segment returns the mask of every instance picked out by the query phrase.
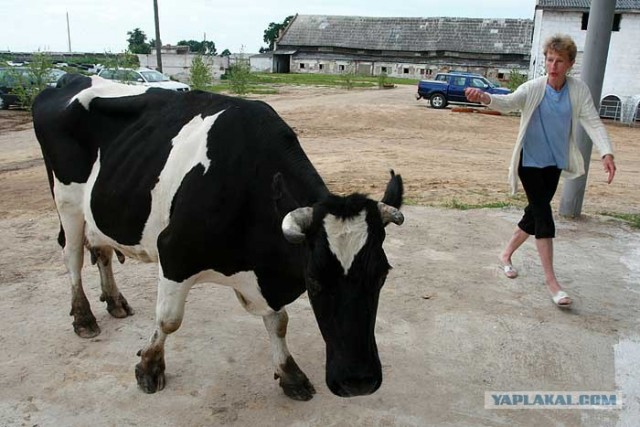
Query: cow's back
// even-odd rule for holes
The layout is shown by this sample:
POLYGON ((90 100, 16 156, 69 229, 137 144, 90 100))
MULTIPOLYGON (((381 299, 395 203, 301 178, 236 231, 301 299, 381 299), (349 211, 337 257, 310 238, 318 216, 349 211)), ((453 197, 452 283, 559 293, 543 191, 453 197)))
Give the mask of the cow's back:
MULTIPOLYGON (((52 183, 61 187, 81 184, 83 207, 89 237, 118 248, 129 255, 144 254, 143 258, 155 259, 157 238, 174 217, 179 236, 190 235, 185 241, 201 240, 212 236, 221 240, 238 239, 238 231, 247 232, 249 222, 255 223, 256 218, 273 233, 279 232, 278 218, 269 219, 263 214, 269 207, 272 176, 278 172, 302 177, 300 184, 306 194, 314 194, 308 190, 315 187, 324 189, 324 185, 301 149, 294 133, 270 107, 263 103, 196 91, 183 94, 169 91, 112 84, 101 79, 78 77, 69 80, 63 87, 44 91, 34 106, 34 123, 52 183)), ((223 264, 243 263, 234 251, 221 251, 220 256, 227 257, 223 264)))

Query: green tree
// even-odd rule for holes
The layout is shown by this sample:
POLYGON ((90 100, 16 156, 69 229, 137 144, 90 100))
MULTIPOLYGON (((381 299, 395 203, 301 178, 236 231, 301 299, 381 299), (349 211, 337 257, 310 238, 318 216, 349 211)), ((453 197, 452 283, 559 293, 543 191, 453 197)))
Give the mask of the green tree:
POLYGON ((230 65, 227 71, 228 73, 228 79, 231 91, 236 94, 241 95, 248 93, 249 89, 249 84, 251 80, 251 72, 249 59, 245 57, 243 49, 242 48, 240 54, 236 56, 234 63, 230 65))
POLYGON ((224 49, 220 55, 221 57, 230 56, 232 54, 228 49, 224 49))
POLYGON ((261 52, 272 51, 274 48, 275 42, 279 36, 279 32, 287 27, 290 22, 295 16, 289 16, 280 24, 271 22, 267 28, 264 33, 263 41, 268 44, 268 49, 262 50, 261 48, 261 52))
POLYGON ((205 62, 202 55, 197 55, 193 60, 191 65, 190 72, 190 82, 192 89, 199 90, 205 90, 210 84, 211 86, 212 76, 210 69, 205 62))
POLYGON ((509 76, 509 80, 507 84, 507 86, 510 90, 515 91, 520 85, 524 83, 528 80, 526 75, 520 74, 522 73, 515 69, 511 69, 510 72, 509 76))
POLYGON ((146 41, 147 37, 143 31, 138 28, 136 28, 131 31, 127 31, 128 38, 127 40, 130 52, 136 54, 147 54, 151 53, 151 49, 150 45, 146 41))
POLYGON ((136 68, 140 66, 138 56, 129 52, 125 52, 116 54, 109 53, 105 53, 104 57, 97 61, 101 63, 105 68, 136 68))
POLYGON ((203 55, 216 55, 216 49, 214 41, 209 41, 205 40, 200 42, 195 40, 182 40, 177 43, 178 46, 188 46, 191 52, 203 55))

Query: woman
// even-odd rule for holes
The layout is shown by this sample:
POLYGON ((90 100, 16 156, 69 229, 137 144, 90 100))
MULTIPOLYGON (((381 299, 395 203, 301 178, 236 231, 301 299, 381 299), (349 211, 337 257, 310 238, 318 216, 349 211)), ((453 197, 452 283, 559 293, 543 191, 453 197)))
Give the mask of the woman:
POLYGON ((566 75, 575 62, 577 48, 572 39, 565 35, 554 35, 545 41, 543 48, 547 75, 529 81, 520 86, 514 93, 506 95, 491 95, 474 88, 466 88, 465 95, 469 101, 482 103, 496 110, 504 112, 521 110, 520 128, 510 166, 509 177, 512 193, 517 191, 517 175, 521 181, 529 203, 513 235, 500 257, 504 274, 509 278, 516 278, 519 274, 512 264, 513 253, 533 234, 536 239, 536 246, 544 272, 546 284, 556 305, 565 308, 571 306, 572 300, 562 289, 555 275, 553 264, 553 239, 555 235, 555 227, 550 203, 556 191, 561 172, 567 178, 577 178, 585 173, 584 161, 576 142, 576 132, 578 124, 582 125, 601 155, 604 169, 608 176, 607 182, 611 184, 616 170, 611 143, 596 110, 589 90, 584 82, 566 75))

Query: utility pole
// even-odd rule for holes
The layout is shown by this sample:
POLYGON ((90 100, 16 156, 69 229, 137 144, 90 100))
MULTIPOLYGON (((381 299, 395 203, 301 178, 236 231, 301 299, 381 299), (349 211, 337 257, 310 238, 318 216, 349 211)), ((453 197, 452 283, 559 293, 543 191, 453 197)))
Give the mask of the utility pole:
MULTIPOLYGON (((580 77, 589 87, 596 109, 599 110, 603 81, 608 53, 616 4, 616 0, 592 0, 591 3, 586 36, 583 59, 580 72, 580 77)), ((578 126, 576 138, 578 147, 585 161, 585 175, 572 180, 565 180, 563 188, 563 192, 559 208, 560 216, 579 217, 581 213, 586 187, 592 149, 592 142, 582 127, 578 126)))
POLYGON ((155 42, 157 61, 157 71, 163 72, 162 66, 161 49, 162 43, 161 45, 160 32, 159 21, 158 4, 157 0, 152 1, 154 5, 155 25, 155 38, 156 38, 155 42))
POLYGON ((66 15, 67 28, 68 42, 68 50, 70 54, 72 52, 71 43, 70 31, 69 16, 68 12, 67 10, 66 15))

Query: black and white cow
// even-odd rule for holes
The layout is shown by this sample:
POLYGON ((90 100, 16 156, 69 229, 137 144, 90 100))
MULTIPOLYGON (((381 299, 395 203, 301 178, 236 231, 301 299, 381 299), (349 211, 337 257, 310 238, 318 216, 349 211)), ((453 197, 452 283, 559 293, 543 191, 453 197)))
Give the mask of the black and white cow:
POLYGON ((331 391, 340 396, 367 395, 377 390, 383 380, 374 331, 379 294, 390 268, 382 246, 387 223, 401 224, 402 179, 393 173, 381 203, 358 194, 342 197, 331 194, 299 145, 296 134, 267 104, 197 91, 186 93, 117 84, 95 77, 70 77, 60 87, 47 89, 39 95, 33 107, 34 127, 41 147, 61 225, 59 240, 72 284, 72 313, 75 332, 82 337, 93 337, 100 332, 82 287, 81 274, 85 246, 100 269, 102 299, 113 317, 125 317, 133 312, 116 286, 111 267, 113 253, 160 264, 155 329, 134 371, 139 385, 148 394, 164 388, 164 342, 182 323, 187 292, 199 282, 229 283, 229 276, 242 271, 254 271, 257 284, 231 283, 241 304, 250 312, 262 316, 272 345, 275 373, 285 393, 294 399, 309 400, 315 391, 288 351, 285 339, 288 318, 284 307, 306 290, 326 346, 326 382, 331 391))

